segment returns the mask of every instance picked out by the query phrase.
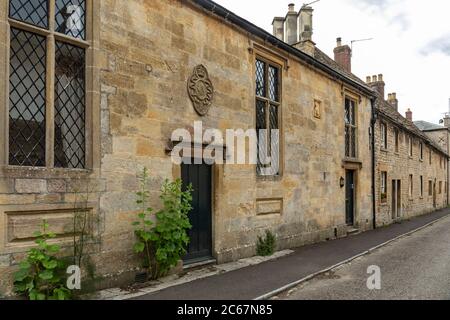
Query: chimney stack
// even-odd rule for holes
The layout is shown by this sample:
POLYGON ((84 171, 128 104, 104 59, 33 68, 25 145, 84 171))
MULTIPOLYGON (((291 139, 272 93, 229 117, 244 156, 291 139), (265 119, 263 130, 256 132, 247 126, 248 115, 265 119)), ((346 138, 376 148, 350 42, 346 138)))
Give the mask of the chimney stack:
POLYGON ((399 103, 397 98, 396 93, 389 93, 388 96, 388 102, 397 112, 398 110, 398 103, 399 103))
POLYGON ((285 18, 284 25, 285 34, 285 38, 284 41, 291 45, 292 45, 298 42, 299 37, 298 32, 299 28, 298 27, 298 14, 295 10, 295 4, 291 3, 289 6, 288 12, 285 18))
POLYGON ((300 11, 299 14, 298 19, 299 31, 300 29, 299 40, 302 41, 312 41, 313 29, 313 8, 308 6, 303 6, 300 11))
POLYGON ((450 129, 450 98, 449 101, 449 109, 448 113, 445 116, 444 121, 444 125, 445 127, 450 129))
POLYGON ((283 17, 275 17, 272 24, 273 26, 273 35, 279 39, 283 41, 284 41, 284 24, 285 18, 283 17))
POLYGON ((272 23, 273 27, 273 35, 283 41, 312 56, 314 56, 315 48, 315 44, 312 39, 313 31, 313 8, 309 6, 302 6, 299 12, 296 11, 294 3, 290 3, 288 9, 288 11, 285 17, 275 17, 272 23))
POLYGON ((368 76, 366 81, 369 86, 377 92, 380 97, 384 100, 385 98, 385 83, 383 79, 383 75, 381 74, 372 76, 372 80, 371 81, 371 77, 368 76))
POLYGON ((351 73, 352 69, 351 64, 352 53, 351 48, 347 45, 342 45, 342 38, 337 38, 337 45, 335 49, 334 50, 334 60, 345 70, 350 73, 351 73))
POLYGON ((406 112, 406 119, 412 122, 413 120, 413 114, 410 108, 408 108, 406 112))

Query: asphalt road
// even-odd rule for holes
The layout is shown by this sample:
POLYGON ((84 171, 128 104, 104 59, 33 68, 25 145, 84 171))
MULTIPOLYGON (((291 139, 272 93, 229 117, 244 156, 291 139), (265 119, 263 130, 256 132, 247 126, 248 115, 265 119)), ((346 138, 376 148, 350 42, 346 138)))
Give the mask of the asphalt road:
POLYGON ((450 300, 450 216, 433 225, 409 236, 396 241, 333 271, 304 283, 284 294, 280 294, 277 298, 292 300, 370 300, 374 299, 381 300, 450 300), (381 273, 381 290, 369 290, 367 286, 368 270, 369 266, 379 266, 381 273))
POLYGON ((445 209, 407 221, 384 228, 378 229, 342 239, 306 246, 299 248, 291 255, 272 261, 215 276, 168 288, 161 291, 141 296, 132 300, 241 300, 254 299, 282 287, 362 253, 387 241, 409 232, 450 214, 450 209, 445 209))

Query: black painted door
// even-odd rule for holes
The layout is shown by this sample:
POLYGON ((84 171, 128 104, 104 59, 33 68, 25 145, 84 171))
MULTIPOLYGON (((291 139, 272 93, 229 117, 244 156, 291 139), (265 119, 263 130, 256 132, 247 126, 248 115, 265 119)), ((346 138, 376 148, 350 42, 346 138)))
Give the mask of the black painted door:
POLYGON ((354 202, 355 194, 355 188, 354 171, 350 170, 346 171, 346 221, 347 225, 353 226, 354 224, 354 214, 355 200, 354 202))
POLYGON ((189 214, 189 217, 192 227, 189 233, 190 241, 184 261, 185 264, 193 263, 211 258, 212 254, 212 192, 211 188, 212 184, 212 167, 205 164, 199 165, 188 165, 182 164, 182 178, 184 189, 191 183, 193 188, 193 199, 192 204, 193 208, 189 214))

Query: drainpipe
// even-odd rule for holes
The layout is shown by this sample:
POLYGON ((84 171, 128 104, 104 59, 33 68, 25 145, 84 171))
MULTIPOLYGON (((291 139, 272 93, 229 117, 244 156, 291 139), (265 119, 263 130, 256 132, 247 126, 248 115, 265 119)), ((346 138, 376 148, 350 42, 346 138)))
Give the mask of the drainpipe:
POLYGON ((375 180, 376 174, 376 159, 375 136, 375 128, 377 117, 377 115, 375 109, 375 104, 376 98, 371 98, 372 117, 371 122, 372 138, 371 136, 372 158, 372 199, 373 221, 373 229, 377 229, 376 218, 376 188, 375 184, 376 178, 375 180))

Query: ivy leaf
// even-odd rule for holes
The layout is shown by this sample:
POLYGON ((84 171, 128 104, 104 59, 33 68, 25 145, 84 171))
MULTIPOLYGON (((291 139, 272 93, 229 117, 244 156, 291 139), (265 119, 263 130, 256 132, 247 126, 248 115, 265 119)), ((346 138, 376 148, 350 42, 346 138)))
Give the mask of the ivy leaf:
POLYGON ((145 248, 145 244, 143 242, 139 242, 134 245, 134 251, 137 253, 141 253, 143 252, 145 248))
POLYGON ((20 268, 22 269, 29 270, 29 269, 31 266, 31 264, 26 260, 22 261, 20 264, 20 268))
POLYGON ((58 262, 55 260, 51 260, 49 261, 45 261, 43 262, 43 266, 47 269, 54 269, 58 266, 58 262))
POLYGON ((60 249, 61 248, 57 245, 50 245, 49 247, 48 245, 47 251, 48 249, 49 253, 57 253, 60 249))
POLYGON ((22 281, 28 277, 28 269, 22 269, 20 270, 14 274, 14 279, 16 282, 20 282, 22 281))
POLYGON ((43 280, 49 280, 53 278, 53 271, 51 270, 45 270, 40 273, 39 274, 39 278, 41 278, 43 280))

